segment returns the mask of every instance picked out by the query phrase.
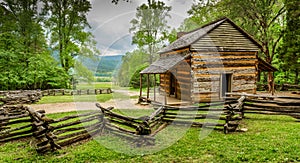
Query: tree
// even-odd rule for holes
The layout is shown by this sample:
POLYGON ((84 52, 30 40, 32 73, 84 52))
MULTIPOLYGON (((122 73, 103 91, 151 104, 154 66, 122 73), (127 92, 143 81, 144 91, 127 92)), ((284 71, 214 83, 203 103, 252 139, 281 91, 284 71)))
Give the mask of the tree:
POLYGON ((149 64, 147 60, 147 55, 145 51, 140 49, 138 49, 131 52, 127 52, 122 58, 122 63, 120 68, 118 72, 118 76, 117 80, 119 85, 122 86, 126 86, 126 87, 130 86, 130 84, 134 82, 138 82, 139 84, 139 77, 138 79, 133 77, 134 75, 135 74, 140 72, 141 71, 137 71, 142 67, 149 66, 149 64))
MULTIPOLYGON (((254 36, 256 40, 260 41, 263 48, 262 51, 262 57, 271 65, 275 56, 278 52, 278 46, 283 36, 283 15, 285 12, 285 7, 282 1, 274 0, 246 0, 242 1, 238 0, 214 0, 210 1, 200 0, 200 7, 194 6, 189 12, 192 16, 192 20, 208 20, 212 17, 218 17, 224 14, 228 14, 228 17, 232 19, 250 34, 254 36), (209 14, 205 15, 208 11, 209 14), (214 9, 215 5, 217 7, 214 9)), ((271 84, 274 80, 271 72, 269 72, 269 90, 271 90, 271 84)))
POLYGON ((290 78, 289 72, 293 72, 295 74, 294 77, 294 84, 298 84, 299 82, 300 60, 300 28, 299 30, 300 22, 300 1, 294 0, 285 0, 286 10, 287 8, 286 21, 286 25, 285 34, 283 37, 283 45, 280 49, 280 53, 279 58, 281 62, 280 68, 284 71, 287 72, 285 76, 286 78, 290 78))
POLYGON ((91 55, 99 52, 95 47, 96 42, 93 39, 93 35, 85 29, 90 28, 90 27, 87 21, 86 14, 90 11, 91 7, 90 1, 86 0, 43 0, 44 4, 44 9, 43 9, 46 20, 45 25, 49 34, 49 39, 51 42, 51 48, 59 52, 61 66, 68 72, 70 68, 74 67, 74 57, 78 55, 91 55))
POLYGON ((201 26, 217 19, 225 15, 228 15, 229 11, 225 6, 225 1, 223 0, 199 0, 198 2, 193 4, 191 8, 188 12, 188 13, 190 16, 189 18, 185 19, 183 24, 181 25, 180 29, 183 31, 190 31, 201 26))
POLYGON ((65 81, 68 81, 68 76, 64 71, 55 61, 48 50, 44 33, 41 22, 42 18, 38 10, 38 0, 3 0, 0 4, 0 14, 5 16, 0 17, 0 67, 1 71, 0 76, 0 89, 4 90, 21 89, 36 89, 59 88, 63 87, 65 81))
POLYGON ((152 0, 148 0, 148 4, 143 4, 137 8, 136 18, 132 20, 131 21, 132 26, 129 31, 134 33, 132 34, 134 34, 132 43, 138 45, 139 48, 146 48, 149 55, 149 61, 147 61, 151 64, 154 60, 155 56, 154 58, 155 53, 159 48, 158 46, 162 44, 165 39, 166 41, 169 26, 167 26, 167 22, 166 18, 171 16, 167 13, 171 10, 171 7, 167 6, 166 6, 164 2, 152 0))

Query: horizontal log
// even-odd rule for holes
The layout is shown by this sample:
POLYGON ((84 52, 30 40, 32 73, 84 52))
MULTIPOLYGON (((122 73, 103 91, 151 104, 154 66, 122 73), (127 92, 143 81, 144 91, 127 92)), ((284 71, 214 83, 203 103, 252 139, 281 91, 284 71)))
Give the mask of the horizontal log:
POLYGON ((260 103, 269 104, 274 104, 282 106, 300 106, 300 102, 287 102, 281 101, 271 100, 267 100, 251 99, 246 99, 246 102, 260 103))
POLYGON ((290 113, 278 112, 264 111, 246 111, 248 110, 244 111, 244 114, 258 114, 273 115, 286 115, 294 117, 299 117, 300 115, 299 113, 290 113))
POLYGON ((293 111, 299 111, 300 113, 300 106, 285 106, 271 105, 267 105, 256 103, 245 103, 244 106, 248 106, 258 108, 266 109, 270 109, 280 111, 290 110, 293 111))
POLYGON ((243 107, 245 111, 249 110, 252 111, 263 111, 274 112, 289 113, 300 113, 300 109, 298 110, 290 110, 282 108, 280 109, 276 108, 278 109, 270 108, 259 108, 247 105, 243 105, 245 106, 243 107))
POLYGON ((6 125, 7 126, 20 123, 32 122, 32 120, 30 119, 16 119, 18 120, 10 121, 5 121, 0 124, 1 126, 6 125))
POLYGON ((254 55, 258 52, 243 51, 245 52, 236 52, 232 51, 228 52, 224 51, 210 51, 204 52, 194 51, 193 53, 192 51, 193 57, 196 56, 209 56, 207 57, 212 56, 236 56, 240 55, 238 56, 250 55, 254 55))
POLYGON ((95 127, 95 126, 98 127, 102 125, 102 123, 96 123, 94 124, 88 125, 77 127, 72 127, 64 129, 60 129, 56 130, 53 131, 53 134, 57 135, 61 135, 60 134, 72 131, 76 131, 86 129, 88 128, 95 127))
POLYGON ((95 131, 91 131, 91 132, 80 135, 78 135, 78 136, 68 140, 56 143, 59 145, 62 146, 72 145, 71 144, 84 140, 85 140, 99 133, 99 130, 93 130, 95 131))
POLYGON ((165 120, 165 119, 163 120, 169 123, 176 124, 191 125, 202 127, 205 126, 215 126, 222 127, 225 125, 222 123, 213 123, 201 122, 203 123, 199 122, 184 121, 174 120, 175 121, 171 120, 165 120))
POLYGON ((100 125, 96 125, 98 126, 94 126, 87 128, 86 129, 75 132, 72 132, 72 133, 61 136, 58 136, 57 139, 54 139, 58 142, 65 139, 69 139, 75 137, 79 135, 83 135, 84 134, 89 133, 95 130, 99 130, 100 125))
POLYGON ((24 138, 32 137, 32 133, 28 133, 30 134, 25 134, 13 137, 8 137, 4 139, 0 139, 0 143, 13 141, 14 140, 18 140, 24 138))
POLYGON ((165 118, 164 116, 164 121, 165 119, 169 119, 184 120, 190 120, 203 119, 207 119, 222 120, 226 120, 226 118, 218 116, 207 115, 193 116, 171 116, 166 114, 165 118))
POLYGON ((130 127, 134 129, 136 129, 138 126, 138 124, 136 124, 126 121, 122 120, 118 120, 111 118, 113 119, 108 119, 109 122, 114 123, 121 125, 126 125, 124 126, 130 127))
POLYGON ((30 115, 28 114, 21 114, 23 115, 10 116, 1 118, 0 116, 0 122, 3 121, 17 119, 27 117, 30 115))
POLYGON ((268 95, 270 96, 266 95, 259 95, 255 94, 239 93, 226 93, 226 95, 240 96, 245 95, 247 97, 253 97, 260 98, 271 99, 278 98, 287 99, 291 99, 300 100, 300 97, 288 96, 276 96, 268 95))
POLYGON ((137 131, 133 131, 125 129, 113 124, 109 123, 107 123, 106 126, 110 126, 108 127, 114 128, 122 132, 130 134, 135 134, 136 132, 137 131))
POLYGON ((66 127, 71 126, 78 124, 79 124, 86 122, 90 122, 96 120, 100 119, 99 118, 98 116, 90 116, 92 117, 88 117, 80 120, 76 120, 76 121, 63 124, 60 124, 56 126, 53 126, 53 129, 58 129, 66 127))
POLYGON ((2 131, 0 131, 0 136, 3 135, 13 132, 24 129, 30 127, 32 127, 32 124, 28 124, 28 125, 23 126, 10 129, 2 131))
POLYGON ((168 126, 168 123, 163 123, 163 124, 159 126, 156 130, 151 133, 150 136, 154 136, 164 129, 168 126))
POLYGON ((27 130, 18 132, 11 133, 3 134, 0 135, 0 139, 3 139, 11 137, 18 136, 19 134, 19 136, 27 134, 32 134, 32 129, 27 130))
POLYGON ((220 117, 221 116, 228 115, 225 113, 221 112, 213 113, 209 113, 209 112, 205 114, 201 114, 197 113, 196 114, 192 114, 177 112, 165 112, 165 115, 178 116, 176 115, 180 116, 193 117, 198 117, 196 116, 200 117, 205 116, 207 115, 220 117))
POLYGON ((99 117, 104 115, 101 115, 103 114, 98 111, 94 112, 90 112, 77 115, 73 115, 62 117, 64 118, 57 119, 50 123, 50 124, 52 123, 56 123, 72 119, 83 117, 90 116, 90 115, 99 116, 99 117))
POLYGON ((137 123, 137 124, 141 123, 141 119, 140 121, 139 119, 126 116, 114 113, 109 110, 104 108, 99 105, 101 104, 98 104, 97 107, 101 109, 105 116, 106 117, 114 118, 117 119, 115 118, 122 120, 133 123, 137 123))

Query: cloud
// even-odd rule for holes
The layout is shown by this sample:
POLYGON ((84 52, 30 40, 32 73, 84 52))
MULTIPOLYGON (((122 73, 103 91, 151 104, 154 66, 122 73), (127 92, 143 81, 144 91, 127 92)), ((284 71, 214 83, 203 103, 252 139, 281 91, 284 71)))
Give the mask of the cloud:
MULTIPOLYGON (((131 51, 136 47, 131 44, 131 34, 129 33, 129 29, 131 26, 130 21, 135 18, 136 8, 143 3, 147 3, 146 0, 133 1, 129 3, 121 2, 117 5, 113 4, 110 0, 92 0, 92 9, 88 16, 88 21, 92 27, 91 31, 95 37, 95 39, 97 42, 97 46, 103 55, 114 54, 124 54, 129 51, 131 51)), ((183 20, 187 16, 186 12, 190 7, 191 2, 182 0, 172 0, 174 1, 165 0, 166 4, 172 6, 171 16, 173 17, 169 21, 171 26, 177 28, 183 20)))

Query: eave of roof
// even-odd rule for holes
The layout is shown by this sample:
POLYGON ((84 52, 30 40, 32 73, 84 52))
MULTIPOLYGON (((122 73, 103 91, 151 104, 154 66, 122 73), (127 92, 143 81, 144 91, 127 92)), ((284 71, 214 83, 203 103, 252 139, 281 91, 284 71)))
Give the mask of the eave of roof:
POLYGON ((273 72, 278 71, 278 69, 274 67, 262 59, 260 58, 258 58, 258 68, 260 71, 264 71, 273 72))
POLYGON ((179 63, 184 60, 189 56, 189 54, 185 56, 179 55, 172 55, 165 57, 163 57, 159 59, 153 63, 148 67, 140 72, 140 74, 163 74, 170 70, 174 67, 179 63))

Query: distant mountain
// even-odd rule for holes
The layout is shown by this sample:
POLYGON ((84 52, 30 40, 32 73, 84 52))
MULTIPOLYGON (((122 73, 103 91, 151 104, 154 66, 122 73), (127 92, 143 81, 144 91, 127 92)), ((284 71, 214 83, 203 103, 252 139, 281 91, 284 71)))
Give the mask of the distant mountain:
POLYGON ((85 66, 90 70, 95 73, 96 76, 107 76, 112 74, 114 70, 116 70, 121 63, 122 61, 122 55, 116 55, 114 56, 97 56, 94 58, 83 57, 81 56, 77 58, 83 63, 84 67, 85 66))
MULTIPOLYGON (((90 70, 95 73, 96 76, 105 76, 110 75, 112 74, 114 70, 116 70, 121 63, 122 61, 122 56, 124 55, 115 55, 113 56, 96 56, 92 58, 81 56, 76 57, 76 59, 82 62, 84 66, 85 66, 90 70)), ((53 51, 52 55, 59 63, 59 55, 57 51, 53 51)))
POLYGON ((116 55, 114 56, 102 56, 100 57, 100 61, 97 67, 97 72, 98 76, 100 74, 104 74, 111 73, 118 68, 118 65, 119 67, 122 61, 122 55, 116 55))

